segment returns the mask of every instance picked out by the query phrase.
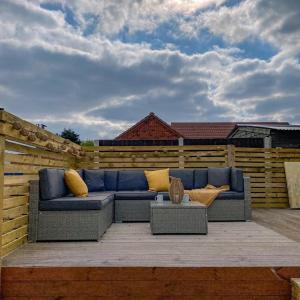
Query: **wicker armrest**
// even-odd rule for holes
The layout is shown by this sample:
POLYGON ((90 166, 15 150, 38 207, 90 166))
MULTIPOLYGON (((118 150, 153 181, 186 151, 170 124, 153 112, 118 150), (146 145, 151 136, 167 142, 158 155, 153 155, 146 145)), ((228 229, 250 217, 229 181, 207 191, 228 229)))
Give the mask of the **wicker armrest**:
POLYGON ((29 182, 29 221, 28 240, 31 242, 36 242, 37 238, 38 215, 39 211, 39 180, 34 180, 29 182))
POLYGON ((251 198, 251 192, 250 181, 250 177, 244 177, 244 186, 245 204, 245 220, 251 220, 252 218, 251 198))

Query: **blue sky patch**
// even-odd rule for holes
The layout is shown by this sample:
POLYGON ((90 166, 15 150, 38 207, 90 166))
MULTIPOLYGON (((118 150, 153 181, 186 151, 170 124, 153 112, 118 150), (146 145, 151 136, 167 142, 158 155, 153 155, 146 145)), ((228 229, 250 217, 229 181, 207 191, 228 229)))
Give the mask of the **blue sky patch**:
POLYGON ((84 28, 83 35, 86 36, 92 35, 95 31, 99 22, 100 18, 101 17, 91 14, 84 14, 84 18, 86 22, 86 27, 84 28))
POLYGON ((266 60, 268 60, 278 53, 278 51, 275 47, 268 43, 258 38, 250 38, 241 43, 236 46, 243 51, 240 55, 240 56, 244 58, 256 58, 266 60))
POLYGON ((66 5, 56 2, 45 2, 47 3, 42 3, 40 6, 44 9, 52 11, 60 11, 64 14, 64 18, 66 22, 70 25, 75 28, 77 28, 79 25, 72 10, 66 5))
POLYGON ((133 34, 129 34, 128 28, 126 28, 114 38, 117 39, 124 43, 132 44, 133 43, 146 43, 150 44, 152 49, 157 50, 166 48, 168 44, 170 45, 174 45, 175 48, 188 55, 203 53, 207 51, 211 50, 216 46, 223 48, 225 44, 222 38, 216 36, 211 33, 206 29, 201 30, 196 37, 190 37, 181 33, 177 35, 174 33, 179 32, 176 22, 170 22, 160 25, 153 33, 141 32, 137 32, 133 34))
POLYGON ((225 6, 229 7, 233 7, 240 4, 243 0, 228 0, 225 2, 225 6))

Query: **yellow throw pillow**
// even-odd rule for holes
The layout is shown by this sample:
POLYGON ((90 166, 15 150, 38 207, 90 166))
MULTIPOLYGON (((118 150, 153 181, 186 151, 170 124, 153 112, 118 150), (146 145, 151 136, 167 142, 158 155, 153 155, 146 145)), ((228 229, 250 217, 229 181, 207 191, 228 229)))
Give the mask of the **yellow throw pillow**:
POLYGON ((88 190, 87 186, 83 180, 77 172, 78 171, 76 171, 72 169, 68 169, 70 170, 66 170, 64 174, 64 178, 67 186, 72 193, 73 193, 75 197, 86 197, 88 194, 88 190))
POLYGON ((169 169, 161 169, 163 170, 148 171, 144 171, 146 177, 148 182, 149 190, 152 191, 161 192, 170 190, 169 189, 169 184, 170 186, 169 179, 169 169))

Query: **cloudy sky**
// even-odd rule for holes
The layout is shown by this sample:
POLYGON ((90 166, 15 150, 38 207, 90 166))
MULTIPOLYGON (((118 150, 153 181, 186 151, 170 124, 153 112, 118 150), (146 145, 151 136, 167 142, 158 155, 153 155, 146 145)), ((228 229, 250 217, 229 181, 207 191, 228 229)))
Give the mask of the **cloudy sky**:
POLYGON ((45 123, 53 132, 59 132, 65 127, 70 127, 79 132, 82 138, 112 138, 152 111, 167 121, 287 121, 300 124, 300 0, 131 0, 60 0, 54 1, 32 0, 0 0, 0 107, 35 123, 45 123))

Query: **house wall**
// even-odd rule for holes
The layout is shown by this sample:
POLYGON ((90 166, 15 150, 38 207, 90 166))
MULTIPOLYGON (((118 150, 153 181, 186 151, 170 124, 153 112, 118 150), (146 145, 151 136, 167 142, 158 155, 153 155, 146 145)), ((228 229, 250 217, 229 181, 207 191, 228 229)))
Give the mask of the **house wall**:
POLYGON ((151 116, 139 124, 134 128, 126 132, 126 131, 120 136, 115 140, 151 140, 155 139, 160 140, 174 140, 178 139, 179 136, 169 128, 163 124, 159 121, 157 119, 155 116, 151 116))

